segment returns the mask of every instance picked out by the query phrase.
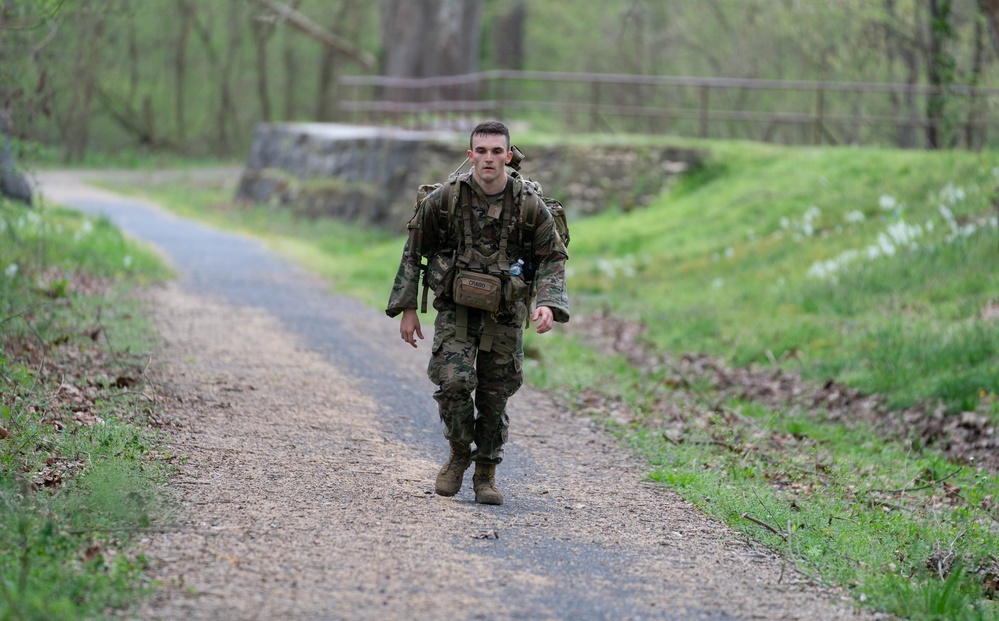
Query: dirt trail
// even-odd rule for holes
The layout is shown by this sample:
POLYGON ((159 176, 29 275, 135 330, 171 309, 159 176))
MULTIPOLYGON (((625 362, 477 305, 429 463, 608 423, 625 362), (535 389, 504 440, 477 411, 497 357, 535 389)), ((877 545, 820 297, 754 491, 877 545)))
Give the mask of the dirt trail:
POLYGON ((179 501, 178 530, 149 536, 143 543, 153 574, 163 585, 139 613, 149 619, 833 619, 861 617, 839 593, 809 585, 780 560, 692 508, 668 488, 645 481, 646 468, 587 419, 572 415, 535 390, 524 389, 511 401, 511 446, 497 476, 508 502, 499 508, 475 505, 468 485, 453 499, 433 495, 433 477, 446 448, 424 375, 427 345, 415 351, 400 342, 395 323, 379 312, 327 294, 322 284, 282 262, 253 256, 260 248, 244 239, 198 227, 165 217, 150 206, 55 180, 46 188, 62 202, 108 213, 137 235, 156 242, 184 274, 180 281, 149 292, 164 346, 150 372, 177 424, 168 434, 181 473, 168 485, 179 501))

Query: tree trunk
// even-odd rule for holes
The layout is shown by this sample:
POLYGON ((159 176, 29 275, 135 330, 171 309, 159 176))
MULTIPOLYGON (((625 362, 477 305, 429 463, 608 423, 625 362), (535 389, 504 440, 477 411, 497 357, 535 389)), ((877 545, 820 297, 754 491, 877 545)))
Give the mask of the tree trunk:
POLYGON ((128 93, 128 100, 130 103, 134 102, 138 92, 140 79, 140 71, 139 62, 140 58, 137 27, 134 12, 129 12, 128 37, 129 86, 128 93))
POLYGON ((217 123, 218 127, 218 137, 220 153, 229 154, 232 149, 231 139, 229 131, 231 127, 239 127, 236 122, 237 112, 232 91, 232 76, 237 55, 242 42, 242 20, 239 15, 240 10, 245 4, 240 0, 232 0, 226 13, 229 25, 225 60, 219 77, 219 102, 217 123))
MULTIPOLYGON (((381 36, 384 53, 382 72, 385 76, 421 78, 475 73, 478 69, 478 60, 483 0, 381 0, 381 36)), ((474 87, 442 89, 441 96, 448 98, 460 97, 471 98, 475 96, 474 87)))
POLYGON ((989 25, 989 29, 991 41, 997 55, 999 55, 999 0, 979 0, 979 6, 981 11, 989 25))
POLYGON ((525 54, 524 50, 525 28, 527 17, 527 11, 523 0, 517 0, 509 11, 498 21, 497 28, 492 31, 494 56, 496 65, 500 68, 519 71, 523 70, 525 54))
POLYGON ((905 81, 907 88, 901 96, 893 91, 889 96, 893 109, 893 116, 908 119, 895 122, 896 146, 906 149, 917 148, 918 127, 913 123, 919 115, 915 91, 919 80, 919 57, 916 50, 916 43, 908 37, 903 36, 895 0, 885 0, 886 23, 882 24, 886 43, 886 53, 889 70, 893 69, 897 55, 901 60, 905 73, 905 81))
MULTIPOLYGON (((192 13, 192 25, 203 45, 208 62, 218 87, 218 101, 216 111, 216 124, 215 152, 219 155, 228 155, 230 151, 229 125, 235 121, 234 103, 230 82, 234 63, 241 39, 241 21, 238 16, 242 3, 238 0, 232 0, 225 13, 229 26, 226 55, 223 61, 214 46, 211 34, 211 28, 200 20, 197 14, 192 13)), ((207 14, 205 19, 210 19, 212 14, 207 14)), ((209 8, 215 5, 204 5, 209 8)))
POLYGON ((183 147, 186 136, 186 118, 185 114, 186 96, 187 49, 190 36, 195 7, 189 0, 177 0, 177 7, 179 15, 180 28, 176 42, 174 72, 175 85, 174 90, 174 117, 176 125, 176 133, 178 144, 183 147))
POLYGON ((335 77, 336 56, 333 50, 326 48, 323 51, 320 63, 317 91, 316 107, 314 113, 315 120, 319 122, 324 122, 330 120, 330 113, 332 105, 332 98, 331 93, 332 87, 335 77))
POLYGON ((949 45, 954 37, 954 31, 950 21, 952 8, 951 0, 930 0, 929 31, 930 36, 927 63, 928 82, 933 89, 927 100, 927 115, 929 122, 927 129, 927 140, 930 148, 940 149, 945 146, 947 130, 945 117, 949 86, 953 83, 955 64, 954 59, 949 50, 949 45))
POLYGON ((292 46, 288 43, 284 50, 283 58, 284 72, 284 112, 283 116, 284 120, 293 120, 296 116, 296 100, 295 96, 297 89, 296 82, 296 78, 298 71, 298 63, 292 46))
POLYGON ((964 142, 967 149, 979 149, 979 140, 983 140, 984 127, 980 133, 975 126, 978 119, 978 98, 977 88, 980 81, 984 65, 985 31, 982 19, 977 19, 975 24, 974 41, 974 52, 971 73, 969 83, 973 90, 969 95, 967 114, 965 124, 964 142))
POLYGON ((77 44, 71 95, 66 121, 64 161, 68 163, 81 160, 85 153, 88 139, 90 108, 94 93, 101 39, 109 8, 107 4, 94 8, 81 8, 77 14, 79 38, 77 44))
POLYGON ((251 16, 255 45, 257 88, 260 103, 261 119, 265 122, 272 121, 271 105, 269 93, 269 85, 267 65, 267 47, 269 40, 275 29, 273 23, 251 16))

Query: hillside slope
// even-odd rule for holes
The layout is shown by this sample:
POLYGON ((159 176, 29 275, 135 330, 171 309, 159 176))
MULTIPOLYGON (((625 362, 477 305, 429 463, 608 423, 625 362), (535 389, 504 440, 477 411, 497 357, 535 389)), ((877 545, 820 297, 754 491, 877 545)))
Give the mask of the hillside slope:
POLYGON ((740 365, 778 360, 813 380, 839 380, 864 391, 886 393, 895 407, 941 399, 951 411, 970 410, 999 393, 999 330, 999 275, 996 265, 999 158, 996 153, 926 152, 861 149, 795 149, 751 144, 715 143, 707 167, 674 187, 647 209, 625 213, 613 211, 574 223, 570 283, 582 308, 607 307, 648 327, 648 337, 656 346, 677 352, 706 352, 740 365))

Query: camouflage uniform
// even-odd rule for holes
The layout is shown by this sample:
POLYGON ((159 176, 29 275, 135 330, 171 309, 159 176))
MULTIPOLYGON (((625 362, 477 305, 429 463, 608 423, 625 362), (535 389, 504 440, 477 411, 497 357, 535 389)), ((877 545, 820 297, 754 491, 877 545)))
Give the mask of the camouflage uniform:
MULTIPOLYGON (((461 339, 458 319, 459 313, 452 296, 453 258, 465 239, 461 208, 449 215, 445 187, 435 191, 420 203, 409 227, 410 231, 386 311, 393 318, 407 308, 417 308, 421 254, 427 256, 430 264, 430 284, 435 293, 434 308, 438 311, 428 375, 438 389, 435 393, 446 439, 465 445, 475 442, 474 460, 481 464, 499 464, 509 424, 505 409, 507 401, 522 385, 523 331, 528 314, 526 294, 514 301, 505 298, 499 311, 489 320, 487 311, 468 308, 467 338, 461 339), (492 337, 483 342, 484 330, 492 337)), ((505 191, 513 195, 507 254, 511 264, 519 259, 536 266, 535 285, 538 306, 548 306, 556 322, 566 322, 570 318, 564 276, 565 248, 555 229, 552 216, 542 202, 525 190, 521 178, 509 174, 505 191), (533 236, 523 230, 521 202, 536 199, 539 205, 533 236)), ((500 249, 503 195, 489 202, 470 173, 466 173, 449 190, 469 198, 472 237, 475 250, 487 257, 500 249), (466 192, 460 192, 460 183, 467 186, 466 192)), ((512 279, 504 275, 505 284, 512 279)))

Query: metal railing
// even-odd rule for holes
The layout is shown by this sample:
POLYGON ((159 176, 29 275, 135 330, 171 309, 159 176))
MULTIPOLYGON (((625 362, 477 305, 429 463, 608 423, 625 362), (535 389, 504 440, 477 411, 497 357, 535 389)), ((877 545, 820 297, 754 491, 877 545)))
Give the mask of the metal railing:
POLYGON ((953 84, 944 90, 917 84, 770 80, 694 77, 536 72, 492 71, 465 75, 420 79, 373 76, 341 76, 339 83, 339 120, 420 128, 456 126, 487 117, 509 121, 518 120, 564 131, 667 134, 707 138, 745 139, 796 144, 865 144, 916 148, 935 146, 976 149, 999 146, 999 89, 953 84), (941 111, 929 117, 929 109, 941 111))

